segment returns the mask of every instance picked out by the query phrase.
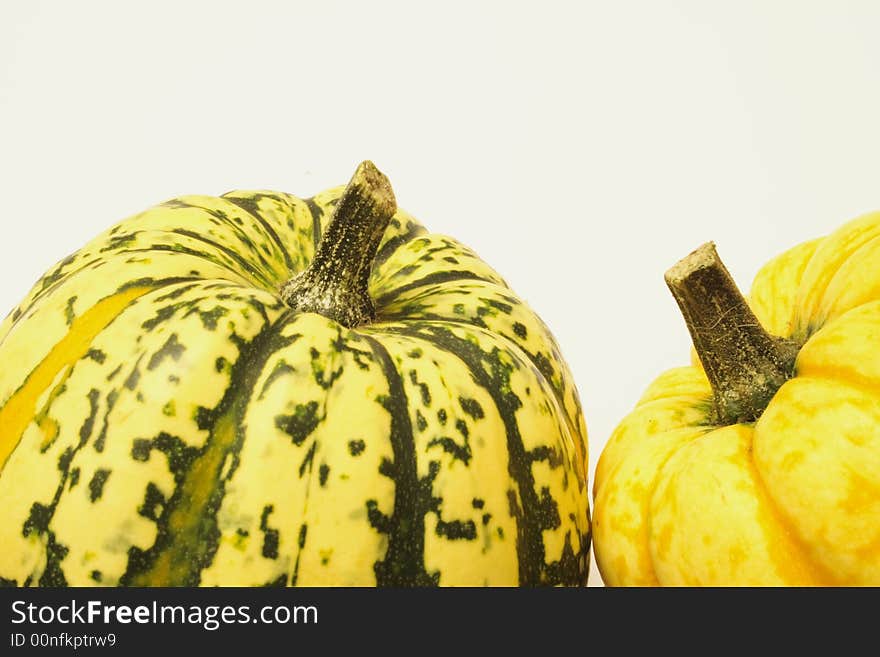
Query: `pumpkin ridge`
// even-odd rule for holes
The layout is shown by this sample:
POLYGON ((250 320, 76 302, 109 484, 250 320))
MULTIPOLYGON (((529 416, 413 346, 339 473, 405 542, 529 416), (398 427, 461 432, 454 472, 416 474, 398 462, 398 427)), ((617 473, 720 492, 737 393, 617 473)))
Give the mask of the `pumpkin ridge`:
MULTIPOLYGON (((58 543, 55 534, 49 527, 71 473, 71 464, 75 456, 87 443, 89 438, 93 432, 98 406, 99 391, 93 387, 87 395, 90 411, 81 428, 79 441, 75 446, 67 448, 60 456, 58 462, 58 469, 61 473, 60 479, 52 499, 48 506, 35 501, 31 507, 30 513, 22 529, 22 533, 26 537, 33 533, 46 536, 46 543, 45 547, 46 561, 38 581, 40 586, 66 586, 67 582, 61 564, 69 549, 58 543)), ((24 585, 31 583, 33 575, 29 575, 24 585)))
POLYGON ((796 335, 795 316, 797 309, 797 299, 806 267, 824 238, 820 237, 801 242, 776 255, 759 267, 752 280, 747 297, 747 301, 761 324, 773 335, 800 341, 801 336, 796 335))
MULTIPOLYGON (((194 249, 177 244, 173 245, 165 244, 154 244, 150 246, 116 251, 111 255, 122 255, 152 253, 177 253, 187 255, 210 263, 219 267, 242 280, 232 281, 237 283, 246 282, 252 285, 264 285, 271 289, 271 285, 255 280, 255 276, 248 270, 240 271, 235 269, 214 254, 194 249)), ((200 280, 199 277, 193 277, 186 280, 200 280)), ((168 231, 154 231, 165 233, 168 231)), ((101 260, 109 259, 105 257, 101 260)))
MULTIPOLYGON (((651 438, 657 440, 661 437, 673 432, 680 433, 691 433, 692 437, 674 448, 668 451, 662 461, 658 462, 654 475, 640 499, 639 504, 645 523, 640 536, 645 539, 642 547, 647 555, 646 563, 650 569, 655 584, 659 582, 653 552, 650 547, 651 521, 650 505, 655 491, 660 484, 662 471, 667 461, 674 456, 679 449, 709 433, 714 428, 697 426, 687 423, 676 426, 670 426, 655 434, 651 434, 651 438)), ((610 469, 604 468, 601 480, 597 477, 594 481, 594 500, 598 500, 603 489, 616 478, 617 474, 624 466, 627 460, 625 456, 617 455, 616 462, 611 465, 610 469)), ((665 398, 655 399, 648 403, 656 402, 665 404, 674 403, 679 399, 690 404, 693 398, 689 396, 681 396, 674 398, 665 398)), ((602 574, 602 565, 604 561, 600 556, 600 551, 596 551, 597 563, 602 574)), ((610 452, 603 451, 600 461, 610 452)), ((604 511, 604 504, 594 507, 604 511)), ((637 445, 631 445, 629 449, 637 448, 637 445)), ((611 580, 604 575, 606 583, 611 580)), ((638 405, 638 410, 644 405, 638 405)))
POLYGON ((859 377, 854 379, 851 372, 844 372, 830 365, 819 366, 811 365, 809 374, 798 374, 797 378, 803 380, 816 380, 823 381, 859 390, 880 398, 880 383, 859 377))
MULTIPOLYGON (((748 471, 749 455, 752 428, 740 423, 719 427, 681 445, 665 463, 650 498, 651 508, 651 548, 657 568, 664 577, 660 583, 669 586, 725 586, 732 580, 720 578, 721 573, 742 572, 742 562, 747 560, 751 545, 743 541, 740 535, 731 536, 726 522, 718 527, 720 546, 708 548, 715 558, 709 560, 701 559, 700 546, 712 543, 707 537, 715 526, 701 521, 704 514, 718 512, 726 521, 728 512, 737 516, 744 510, 737 497, 746 492, 749 503, 755 503, 755 497, 749 493, 760 487, 748 471)), ((782 565, 771 569, 770 579, 758 582, 763 584, 774 583, 785 562, 778 559, 777 542, 766 540, 780 533, 779 527, 766 524, 766 507, 757 504, 757 513, 748 512, 744 517, 750 532, 756 533, 756 548, 771 555, 771 563, 782 565)), ((755 582, 753 573, 745 572, 744 581, 755 582)))
MULTIPOLYGON (((866 240, 839 262, 833 273, 830 277, 820 299, 823 301, 828 289, 837 281, 837 277, 845 270, 847 266, 852 260, 877 247, 880 245, 880 232, 866 240)), ((814 322, 815 327, 813 331, 807 335, 811 336, 820 330, 828 323, 836 320, 850 312, 870 303, 877 301, 880 297, 880 296, 867 299, 847 309, 843 312, 830 317, 826 315, 819 321, 814 322)), ((875 285, 872 291, 878 290, 878 286, 875 285)))
MULTIPOLYGON (((265 194, 256 194, 250 198, 228 196, 224 195, 220 197, 227 202, 242 210, 255 219, 262 227, 271 240, 276 246, 283 258, 289 275, 295 270, 295 266, 286 245, 284 244, 275 228, 261 215, 257 203, 260 198, 270 198, 265 194)), ((236 226, 235 222, 227 218, 227 220, 231 225, 236 226)))
POLYGON ((274 285, 260 268, 254 266, 251 261, 247 260, 237 252, 229 247, 207 237, 197 232, 181 228, 177 228, 167 232, 179 235, 185 236, 213 247, 227 256, 237 263, 244 271, 258 279, 262 283, 270 290, 274 290, 274 285))
POLYGON ((132 287, 104 298, 75 320, 67 333, 46 355, 28 375, 20 387, 0 406, 0 426, 3 430, 0 440, 0 475, 4 469, 9 456, 19 443, 24 431, 33 418, 38 398, 55 379, 64 367, 70 367, 77 361, 86 356, 88 349, 95 337, 110 325, 132 302, 156 287, 132 287))
MULTIPOLYGON (((679 449, 693 441, 688 441, 669 451, 666 456, 658 466, 654 476, 645 494, 640 501, 640 505, 643 509, 645 521, 644 535, 647 543, 645 547, 648 554, 648 561, 654 581, 660 583, 656 565, 654 552, 651 548, 652 523, 653 515, 650 511, 651 503, 656 490, 660 483, 662 473, 666 464, 679 449)), ((696 433, 693 438, 695 440, 706 434, 703 433, 696 433)), ((679 431, 685 427, 680 427, 672 430, 679 431)), ((622 461, 618 463, 615 469, 621 465, 622 461)))
MULTIPOLYGON (((319 445, 317 438, 312 438, 312 443, 300 467, 301 479, 306 466, 308 470, 308 481, 305 487, 301 518, 307 518, 314 471, 315 460, 319 445)), ((327 418, 327 408, 331 391, 335 383, 344 374, 344 368, 335 371, 326 379, 314 369, 314 360, 312 361, 313 375, 316 382, 324 392, 323 409, 323 414, 317 421, 318 425, 327 418)), ((301 558, 305 549, 308 529, 305 519, 299 528, 299 536, 296 545, 297 550, 292 572, 289 577, 290 586, 296 586, 298 581, 301 558)), ((343 328, 340 324, 336 324, 337 336, 334 346, 338 345, 339 351, 346 351, 344 346, 345 341, 342 336, 343 328)), ((319 480, 322 486, 327 475, 319 468, 319 480)), ((294 341, 300 337, 301 333, 295 333, 289 337, 294 341)), ((261 397, 265 391, 265 387, 260 393, 261 397)), ((325 465, 321 467, 329 467, 325 465)))
POLYGON ((65 278, 68 272, 64 271, 67 266, 75 263, 80 252, 75 252, 56 262, 48 272, 38 279, 32 287, 30 294, 34 294, 34 297, 39 296, 44 293, 47 289, 65 278))
MULTIPOLYGON (((214 197, 190 195, 174 198, 162 204, 169 213, 179 210, 188 210, 195 211, 209 224, 215 223, 223 229, 228 229, 237 239, 237 243, 248 250, 243 259, 253 264, 258 262, 258 269, 272 273, 277 279, 288 275, 289 270, 283 267, 276 270, 266 256, 277 263, 279 253, 273 254, 272 245, 278 252, 281 247, 268 232, 272 228, 265 221, 256 217, 243 208, 232 203, 224 197, 214 197), (243 212, 246 216, 249 229, 263 228, 263 233, 256 229, 254 236, 245 229, 245 220, 240 216, 243 212), (212 203, 222 206, 220 208, 212 207, 212 203)), ((174 229, 165 228, 165 232, 173 233, 174 229)), ((184 221, 179 225, 187 225, 184 221)))
MULTIPOLYGON (((73 270, 66 272, 48 287, 44 288, 38 292, 31 298, 26 306, 19 306, 16 308, 19 312, 18 316, 10 323, 9 329, 16 324, 18 320, 28 314, 41 299, 55 291, 70 279, 69 277, 77 274, 96 264, 104 261, 105 257, 97 257, 73 270)), ((0 338, 1 345, 6 336, 2 335, 0 338)))
MULTIPOLYGON (((244 439, 242 420, 266 363, 276 348, 284 346, 290 339, 279 335, 292 313, 285 310, 271 322, 267 319, 262 329, 248 342, 239 346, 240 352, 229 378, 229 383, 219 403, 212 410, 206 410, 198 420, 200 427, 210 431, 204 444, 189 456, 182 472, 176 473, 174 492, 163 506, 161 516, 156 520, 157 534, 153 545, 145 550, 135 547, 130 548, 126 570, 119 582, 123 585, 146 586, 198 585, 202 571, 210 565, 216 552, 220 534, 217 524, 217 515, 225 493, 225 483, 235 472, 237 455, 244 439), (232 466, 224 473, 227 458, 233 458, 232 466)), ((157 449, 158 436, 152 442, 150 449, 157 449)))
POLYGON ((424 562, 425 536, 425 516, 430 509, 431 485, 439 469, 439 465, 430 468, 428 476, 420 478, 418 474, 414 440, 406 395, 401 377, 387 349, 374 337, 362 335, 369 345, 389 384, 389 394, 377 400, 391 415, 390 437, 394 459, 383 474, 395 481, 394 508, 389 518, 377 509, 374 500, 367 500, 368 517, 372 526, 380 532, 388 535, 388 546, 383 560, 374 563, 377 586, 437 586, 441 573, 427 573, 424 562))
MULTIPOLYGON (((819 312, 821 303, 835 277, 848 261, 864 248, 880 238, 880 229, 873 231, 869 230, 849 236, 847 240, 837 245, 837 249, 845 251, 845 255, 841 258, 835 259, 832 263, 826 263, 826 267, 831 264, 834 269, 817 280, 800 281, 795 308, 795 315, 792 322, 792 335, 799 337, 802 343, 821 328, 829 319, 810 315, 819 312), (814 299, 809 308, 805 308, 805 302, 814 299)), ((826 255, 823 248, 838 233, 834 232, 822 238, 822 242, 812 254, 804 268, 804 273, 811 272, 811 266, 818 266, 820 256, 826 255)), ((869 220, 872 215, 863 215, 862 220, 869 220)), ((858 223, 861 219, 857 218, 850 223, 858 223)), ((848 225, 844 225, 840 230, 848 225)))
POLYGON ((419 279, 404 284, 396 288, 391 289, 374 299, 378 311, 381 317, 381 306, 388 305, 401 295, 412 290, 432 285, 465 280, 474 280, 492 283, 492 281, 470 271, 445 270, 433 272, 419 279))
POLYGON ((711 391, 703 397, 698 397, 692 394, 682 394, 666 396, 659 396, 637 403, 633 410, 645 408, 649 408, 656 402, 662 404, 679 402, 688 404, 706 412, 706 420, 704 424, 695 426, 715 427, 724 425, 717 425, 711 416, 714 411, 712 404, 711 391))
POLYGON ((386 262, 402 247, 416 238, 427 233, 427 229, 416 221, 413 220, 406 232, 388 239, 380 248, 373 261, 373 271, 386 262))
POLYGON ((546 564, 542 531, 555 528, 559 518, 553 514, 557 506, 552 497, 539 497, 534 488, 535 482, 531 469, 532 455, 524 446, 515 413, 523 402, 511 391, 506 392, 502 389, 509 386, 510 372, 494 353, 486 353, 478 346, 453 334, 449 329, 429 326, 427 332, 408 327, 395 328, 393 332, 424 340, 460 359, 470 371, 475 383, 486 390, 492 399, 505 426, 508 445, 508 470, 518 490, 509 489, 508 494, 511 512, 517 523, 517 555, 519 563, 519 581, 521 586, 578 585, 585 583, 588 575, 589 531, 578 537, 580 544, 577 552, 569 556, 563 551, 563 563, 546 564), (481 361, 488 361, 492 368, 491 377, 481 365, 481 361))
MULTIPOLYGON (((658 422, 663 422, 663 427, 650 435, 656 435, 671 431, 681 430, 686 428, 704 432, 713 430, 719 426, 708 421, 714 410, 711 405, 711 399, 707 398, 701 400, 692 395, 676 395, 668 397, 662 397, 658 396, 636 404, 625 417, 627 421, 635 419, 642 415, 650 419, 656 414, 660 414, 665 409, 673 409, 676 416, 676 421, 667 425, 665 420, 658 420, 654 417, 652 423, 655 427, 658 422), (685 413, 675 409, 679 404, 682 408, 693 410, 707 418, 706 422, 699 423, 692 419, 687 419, 685 413)), ((637 447, 638 443, 634 442, 624 450, 617 442, 616 436, 625 423, 621 421, 613 430, 606 444, 614 449, 603 449, 600 455, 595 474, 594 487, 607 478, 606 469, 609 473, 608 466, 599 467, 599 465, 607 463, 613 456, 615 469, 618 463, 624 460, 627 453, 632 449, 637 447)))
MULTIPOLYGON (((548 377, 539 362, 537 354, 533 354, 509 336, 499 331, 492 331, 493 341, 502 343, 507 350, 520 354, 523 360, 532 364, 535 368, 538 378, 545 383, 552 392, 560 414, 564 419, 572 436, 579 435, 579 428, 575 422, 575 418, 570 417, 565 404, 565 397, 566 389, 555 384, 552 377, 548 377)), ((420 313, 417 320, 409 319, 402 316, 397 320, 402 324, 412 326, 417 322, 419 326, 431 327, 437 324, 449 324, 471 329, 478 328, 474 323, 466 320, 425 313, 420 313)), ((585 447, 575 440, 575 448, 579 456, 579 468, 581 463, 585 463, 588 457, 585 447)), ((382 331, 385 327, 378 323, 370 327, 374 330, 382 331)), ((577 390, 574 390, 575 399, 578 400, 577 390)), ((579 402, 577 412, 582 413, 579 402)), ((380 321, 386 319, 380 317, 380 321)), ((574 387, 573 382, 569 384, 574 387)))
POLYGON ((772 496, 755 458, 754 443, 758 430, 756 425, 751 432, 751 442, 748 462, 754 479, 761 494, 759 502, 778 523, 782 527, 804 563, 811 567, 812 573, 823 585, 830 586, 840 585, 832 571, 819 561, 813 557, 808 548, 808 544, 803 538, 772 496))
MULTIPOLYGON (((36 294, 34 290, 39 286, 43 279, 33 286, 25 300, 28 301, 27 306, 19 305, 9 313, 7 317, 15 316, 13 320, 5 328, 5 333, 0 334, 0 346, 13 327, 32 310, 43 297, 56 291, 64 284, 69 282, 70 278, 89 269, 93 270, 107 262, 107 255, 102 255, 91 260, 73 270, 65 272, 56 278, 52 284, 39 290, 36 294)), ((185 281, 201 280, 198 276, 169 276, 158 280, 157 287, 163 286, 185 281)), ((115 290, 121 292, 132 286, 132 281, 115 290)), ((231 272, 233 271, 221 263, 215 263, 231 272)), ((193 253, 194 257, 203 258, 201 254, 193 253)), ((133 282, 138 284, 143 283, 144 279, 133 282)), ((136 252, 131 250, 119 253, 136 252)))

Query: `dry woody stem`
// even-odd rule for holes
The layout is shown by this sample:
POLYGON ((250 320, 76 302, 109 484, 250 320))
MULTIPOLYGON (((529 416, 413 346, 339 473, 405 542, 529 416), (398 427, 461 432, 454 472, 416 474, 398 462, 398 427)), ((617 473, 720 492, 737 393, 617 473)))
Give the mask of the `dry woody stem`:
POLYGON ((332 218, 325 232, 309 267, 286 283, 281 290, 281 297, 291 308, 304 312, 315 312, 337 321, 347 327, 353 327, 369 323, 375 319, 375 308, 368 292, 368 282, 373 262, 386 229, 396 210, 396 201, 389 181, 371 162, 366 161, 360 164, 339 200, 332 218))
POLYGON ((695 347, 713 390, 717 423, 725 425, 754 421, 760 416, 776 392, 793 374, 798 347, 793 341, 773 336, 762 327, 718 255, 712 242, 703 245, 684 258, 666 272, 665 280, 681 310, 695 347))

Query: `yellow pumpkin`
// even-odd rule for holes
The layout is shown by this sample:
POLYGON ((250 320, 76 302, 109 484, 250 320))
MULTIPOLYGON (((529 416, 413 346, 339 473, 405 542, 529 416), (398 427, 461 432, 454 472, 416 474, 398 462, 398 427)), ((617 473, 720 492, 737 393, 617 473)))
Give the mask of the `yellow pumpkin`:
POLYGON ((666 272, 666 280, 681 309, 695 345, 691 366, 666 371, 651 384, 631 413, 618 425, 600 455, 594 479, 593 543, 598 567, 606 585, 763 586, 880 585, 880 212, 854 219, 826 237, 801 244, 770 261, 758 272, 747 301, 739 292, 711 243, 702 246, 666 272))

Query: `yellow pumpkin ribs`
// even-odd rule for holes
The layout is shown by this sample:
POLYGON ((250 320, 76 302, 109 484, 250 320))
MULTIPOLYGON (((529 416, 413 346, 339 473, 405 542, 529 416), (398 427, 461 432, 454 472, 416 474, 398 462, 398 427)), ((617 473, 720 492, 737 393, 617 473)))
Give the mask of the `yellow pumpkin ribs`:
POLYGON ((94 338, 101 332, 134 300, 155 288, 148 286, 139 286, 126 289, 101 300, 74 321, 65 336, 56 344, 28 376, 23 384, 6 402, 0 410, 0 472, 20 441, 22 435, 28 424, 34 420, 37 401, 46 389, 56 378, 60 372, 85 356, 94 338))

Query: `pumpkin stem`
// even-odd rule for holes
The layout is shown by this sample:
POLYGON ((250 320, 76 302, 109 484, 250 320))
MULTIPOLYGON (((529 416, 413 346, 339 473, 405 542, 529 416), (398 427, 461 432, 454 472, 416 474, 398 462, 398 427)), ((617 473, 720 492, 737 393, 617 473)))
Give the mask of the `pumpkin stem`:
POLYGON ((383 235, 396 210, 396 202, 389 180, 369 161, 364 161, 358 167, 339 200, 329 224, 318 246, 312 264, 281 287, 281 297, 286 304, 299 311, 319 313, 350 328, 370 322, 375 319, 375 308, 368 292, 368 282, 373 262, 383 235))
POLYGON ((682 312, 696 350, 713 390, 717 421, 724 425, 754 421, 759 417, 782 384, 793 375, 798 346, 792 341, 770 335, 761 325, 716 252, 715 246, 712 242, 702 245, 667 271, 664 277, 682 312))

